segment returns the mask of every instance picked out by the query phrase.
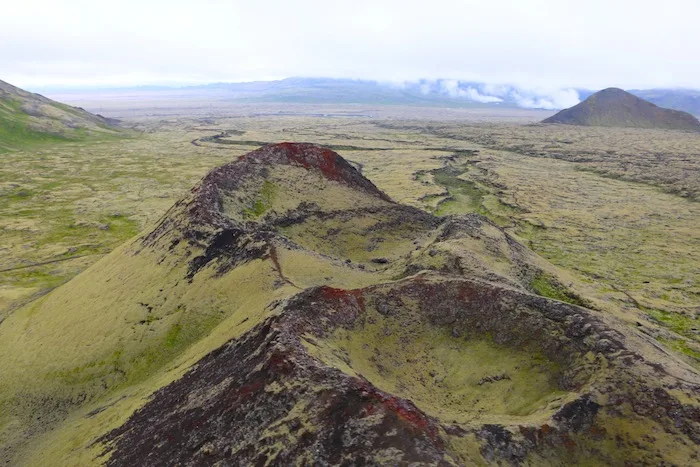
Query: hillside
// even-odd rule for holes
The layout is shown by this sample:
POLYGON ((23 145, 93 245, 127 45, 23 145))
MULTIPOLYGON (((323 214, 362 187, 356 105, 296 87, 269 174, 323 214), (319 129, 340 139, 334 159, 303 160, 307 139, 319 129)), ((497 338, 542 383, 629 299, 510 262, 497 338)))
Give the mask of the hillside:
POLYGON ((700 375, 639 331, 598 310, 577 292, 575 284, 486 218, 475 214, 441 217, 393 201, 337 153, 309 144, 285 143, 265 146, 211 171, 148 232, 128 242, 52 293, 10 314, 0 326, 0 463, 27 465, 229 464, 366 463, 439 465, 588 463, 602 465, 630 463, 691 464, 700 440, 700 375))
POLYGON ((84 110, 54 101, 40 95, 28 92, 0 80, 0 152, 6 150, 26 147, 37 143, 67 140, 77 140, 92 136, 114 134, 117 130, 113 127, 114 121, 90 113, 84 110))
POLYGON ((700 131, 700 121, 686 112, 662 108, 635 96, 623 90, 615 88, 608 88, 594 94, 575 106, 561 111, 553 116, 543 120, 543 123, 553 123, 573 125, 617 127, 670 129, 700 131))

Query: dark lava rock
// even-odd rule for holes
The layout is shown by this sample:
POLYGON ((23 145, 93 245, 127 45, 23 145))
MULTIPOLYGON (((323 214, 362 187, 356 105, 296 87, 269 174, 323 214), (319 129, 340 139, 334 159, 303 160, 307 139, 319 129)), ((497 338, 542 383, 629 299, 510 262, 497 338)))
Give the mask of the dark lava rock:
POLYGON ((386 258, 374 258, 370 260, 372 261, 370 262, 377 264, 386 264, 390 261, 386 258))
POLYGON ((565 430, 576 431, 580 431, 591 426, 600 408, 600 405, 591 400, 589 396, 585 396, 563 406, 553 417, 560 425, 565 430))

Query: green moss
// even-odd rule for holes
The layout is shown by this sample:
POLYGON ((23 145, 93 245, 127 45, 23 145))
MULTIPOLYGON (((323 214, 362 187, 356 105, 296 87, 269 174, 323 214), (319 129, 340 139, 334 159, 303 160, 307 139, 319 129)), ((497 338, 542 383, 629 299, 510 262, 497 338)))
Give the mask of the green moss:
POLYGON ((579 306, 586 306, 585 302, 577 295, 561 284, 551 275, 544 273, 540 273, 534 278, 530 284, 532 290, 539 295, 579 306))
POLYGON ((68 279, 52 273, 41 267, 20 269, 3 273, 3 282, 17 287, 28 288, 34 288, 42 290, 52 289, 65 282, 68 279))
POLYGON ((315 217, 309 217, 305 222, 278 229, 281 233, 305 248, 344 260, 348 259, 354 262, 374 264, 370 260, 380 257, 393 260, 409 253, 415 249, 414 240, 426 231, 425 226, 412 225, 408 222, 397 223, 395 217, 382 213, 365 215, 361 217, 347 218, 320 219, 315 217))
POLYGON ((98 220, 107 227, 105 234, 114 239, 115 243, 121 243, 122 241, 132 237, 139 233, 139 227, 137 222, 120 214, 115 214, 103 216, 98 220))
POLYGON ((666 327, 681 335, 695 340, 699 340, 700 319, 697 315, 694 317, 674 312, 647 308, 646 310, 649 317, 666 327))
POLYGON ((536 239, 538 235, 541 235, 542 231, 546 230, 545 226, 531 222, 527 220, 519 220, 516 225, 515 230, 516 235, 521 238, 528 241, 531 245, 529 246, 532 248, 533 239, 536 239))
POLYGON ((23 188, 19 188, 12 191, 6 195, 6 201, 8 202, 17 201, 21 201, 32 197, 36 195, 34 191, 27 189, 23 188))
POLYGON ((180 336, 182 329, 180 325, 176 323, 169 329, 165 337, 165 345, 168 347, 175 347, 178 342, 178 337, 180 336))
POLYGON ((682 340, 663 340, 662 342, 677 351, 691 357, 695 360, 697 364, 696 366, 700 366, 700 353, 697 349, 691 348, 687 341, 682 340))
POLYGON ((459 178, 461 171, 451 167, 432 171, 435 183, 446 188, 450 195, 450 197, 439 203, 435 213, 437 215, 460 214, 470 213, 474 212, 484 214, 487 212, 483 207, 484 192, 474 183, 459 178))
MULTIPOLYGON (((15 211, 14 215, 10 212, 8 217, 15 219, 21 218, 34 219, 41 216, 41 230, 23 235, 23 241, 32 241, 34 247, 66 245, 66 252, 60 257, 71 257, 89 254, 105 254, 115 246, 136 235, 140 229, 138 223, 134 220, 121 215, 99 215, 78 220, 75 206, 57 205, 53 210, 42 213, 32 209, 15 211)), ((14 199, 20 204, 32 196, 28 194, 23 197, 14 199)), ((53 257, 46 260, 65 259, 58 257, 53 257)), ((5 216, 0 215, 0 219, 5 216)))
POLYGON ((47 375, 50 378, 55 378, 65 384, 70 386, 81 385, 103 379, 108 376, 123 372, 120 362, 123 354, 123 349, 118 349, 107 357, 99 360, 95 360, 83 365, 66 370, 52 372, 47 375))
POLYGON ((276 195, 278 190, 274 183, 265 180, 259 194, 258 198, 254 200, 251 207, 244 210, 244 216, 248 218, 257 218, 259 217, 272 207, 276 195))
MULTIPOLYGON (((513 221, 512 217, 519 211, 514 207, 506 204, 487 186, 481 183, 464 178, 464 175, 469 173, 469 166, 465 164, 459 168, 450 166, 432 171, 434 183, 445 188, 450 195, 438 203, 433 213, 439 216, 457 214, 477 213, 487 217, 498 225, 503 226, 511 225, 513 221)), ((431 198, 427 198, 423 201, 429 202, 431 198)))

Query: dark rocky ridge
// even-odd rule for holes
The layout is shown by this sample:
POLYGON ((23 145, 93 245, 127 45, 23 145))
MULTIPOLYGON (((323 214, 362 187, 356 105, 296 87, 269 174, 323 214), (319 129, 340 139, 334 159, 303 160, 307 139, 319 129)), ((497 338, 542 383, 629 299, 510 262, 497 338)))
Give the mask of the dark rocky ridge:
POLYGON ((615 88, 608 88, 594 94, 582 102, 573 107, 565 109, 546 119, 541 123, 554 123, 571 125, 671 129, 700 131, 700 121, 689 113, 659 107, 623 90, 615 88))

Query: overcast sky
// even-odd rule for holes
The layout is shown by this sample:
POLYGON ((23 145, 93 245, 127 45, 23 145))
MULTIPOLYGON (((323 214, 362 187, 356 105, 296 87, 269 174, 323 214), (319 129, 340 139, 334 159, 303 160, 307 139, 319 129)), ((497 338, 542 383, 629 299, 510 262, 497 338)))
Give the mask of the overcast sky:
POLYGON ((585 87, 595 89, 610 86, 630 88, 676 86, 700 88, 700 0, 424 0, 416 3, 409 0, 138 0, 103 1, 95 0, 19 0, 0 5, 0 79, 22 87, 171 85, 275 79, 293 76, 342 77, 396 81, 443 78, 546 87, 585 87))

